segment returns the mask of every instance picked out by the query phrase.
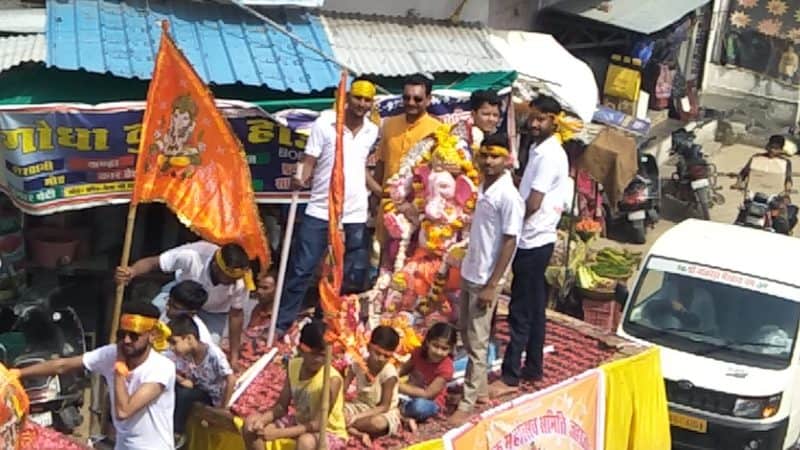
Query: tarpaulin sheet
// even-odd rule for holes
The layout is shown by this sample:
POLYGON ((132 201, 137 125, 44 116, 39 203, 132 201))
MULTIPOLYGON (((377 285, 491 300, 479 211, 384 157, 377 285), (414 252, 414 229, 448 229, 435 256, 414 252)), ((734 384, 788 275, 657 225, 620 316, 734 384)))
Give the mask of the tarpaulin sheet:
POLYGON ((621 199, 624 189, 634 178, 638 169, 638 162, 635 139, 619 131, 608 128, 599 133, 595 140, 584 151, 579 162, 580 167, 587 170, 594 179, 602 184, 607 195, 611 207, 615 208, 621 199))

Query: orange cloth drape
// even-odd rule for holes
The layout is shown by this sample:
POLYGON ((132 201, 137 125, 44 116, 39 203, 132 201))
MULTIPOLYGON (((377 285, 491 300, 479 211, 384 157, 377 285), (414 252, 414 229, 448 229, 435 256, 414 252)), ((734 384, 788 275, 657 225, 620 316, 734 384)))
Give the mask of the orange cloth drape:
POLYGON ((254 196, 250 172, 243 148, 225 119, 217 108, 211 93, 169 36, 166 20, 163 24, 160 46, 148 92, 132 200, 133 204, 162 200, 176 214, 180 221, 206 240, 220 244, 235 242, 243 246, 250 258, 260 258, 263 269, 269 265, 269 251, 254 196))

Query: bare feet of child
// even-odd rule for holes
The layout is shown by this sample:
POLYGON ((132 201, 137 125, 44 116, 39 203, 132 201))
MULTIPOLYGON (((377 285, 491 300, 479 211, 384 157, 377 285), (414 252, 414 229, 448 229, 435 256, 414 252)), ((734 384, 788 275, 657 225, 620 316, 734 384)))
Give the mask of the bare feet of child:
POLYGON ((348 433, 352 436, 358 438, 362 443, 362 444, 368 448, 370 448, 372 445, 371 439, 368 433, 363 433, 359 431, 353 427, 348 427, 348 433))
POLYGON ((416 434, 418 430, 418 428, 416 420, 412 418, 408 418, 404 420, 406 420, 406 424, 409 430, 412 434, 416 434))

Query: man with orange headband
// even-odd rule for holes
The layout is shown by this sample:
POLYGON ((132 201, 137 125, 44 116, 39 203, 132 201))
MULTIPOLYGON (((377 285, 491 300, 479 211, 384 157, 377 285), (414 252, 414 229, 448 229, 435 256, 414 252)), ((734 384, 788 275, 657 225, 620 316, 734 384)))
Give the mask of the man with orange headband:
POLYGON ((482 175, 482 183, 479 187, 475 211, 473 215, 467 252, 461 265, 462 286, 461 290, 459 326, 462 339, 468 355, 468 360, 463 397, 457 409, 448 421, 450 426, 460 426, 470 417, 476 403, 489 401, 488 371, 488 352, 495 306, 516 247, 518 237, 521 233, 524 209, 523 203, 507 168, 514 164, 510 153, 508 136, 501 132, 485 138, 475 157, 482 175))
POLYGON ((232 243, 221 246, 203 241, 198 241, 174 248, 156 256, 141 259, 129 267, 118 267, 116 273, 117 282, 126 284, 138 276, 157 270, 167 273, 175 273, 175 281, 192 280, 203 286, 208 294, 208 299, 197 315, 207 327, 215 343, 219 344, 227 330, 229 341, 229 356, 232 367, 237 368, 241 337, 244 324, 244 306, 249 297, 249 291, 255 290, 248 256, 240 245, 232 243))
POLYGON ((510 341, 505 351, 501 378, 492 386, 493 394, 499 396, 515 390, 521 381, 532 382, 540 380, 543 375, 543 350, 545 334, 547 294, 545 271, 551 257, 557 237, 557 227, 566 206, 571 200, 571 186, 568 159, 565 151, 561 144, 565 136, 569 136, 569 126, 564 120, 561 105, 552 97, 541 95, 531 102, 530 127, 534 140, 529 150, 529 155, 519 188, 520 195, 525 201, 525 219, 513 265, 512 293, 509 308, 510 341), (526 355, 524 364, 521 357, 524 351, 526 355))
POLYGON ((83 369, 102 375, 108 385, 113 414, 112 418, 116 433, 115 450, 172 450, 175 446, 173 434, 174 388, 176 375, 174 363, 158 352, 167 348, 170 334, 169 328, 158 320, 160 313, 153 304, 139 302, 124 303, 116 338, 116 344, 109 344, 79 356, 52 360, 16 370, 20 378, 58 375, 83 369))
MULTIPOLYGON (((285 286, 280 299, 280 307, 276 326, 280 335, 290 328, 300 310, 311 278, 328 247, 328 194, 334 161, 336 140, 336 117, 325 112, 312 125, 302 161, 298 165, 294 180, 296 186, 311 186, 310 198, 292 247, 291 261, 288 267, 285 286)), ((371 81, 357 77, 352 83, 346 99, 343 144, 345 182, 342 220, 345 236, 344 282, 343 292, 357 292, 363 290, 366 279, 368 263, 366 225, 368 214, 367 159, 378 136, 378 128, 369 118, 377 88, 371 81)))

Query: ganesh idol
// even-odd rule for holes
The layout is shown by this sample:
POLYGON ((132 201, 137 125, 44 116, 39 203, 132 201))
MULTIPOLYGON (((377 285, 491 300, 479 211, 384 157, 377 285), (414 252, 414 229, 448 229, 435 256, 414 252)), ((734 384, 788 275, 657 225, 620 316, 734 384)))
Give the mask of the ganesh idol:
POLYGON ((384 267, 373 290, 372 303, 378 303, 378 316, 395 318, 399 314, 411 314, 429 323, 439 320, 450 320, 455 315, 453 308, 460 284, 459 267, 466 248, 470 218, 476 201, 478 174, 469 156, 469 151, 462 144, 465 126, 442 125, 432 136, 424 139, 409 151, 397 173, 387 181, 387 189, 390 200, 384 211, 384 223, 389 239, 386 246, 392 266, 384 267), (411 220, 399 211, 404 203, 414 206, 411 220))

